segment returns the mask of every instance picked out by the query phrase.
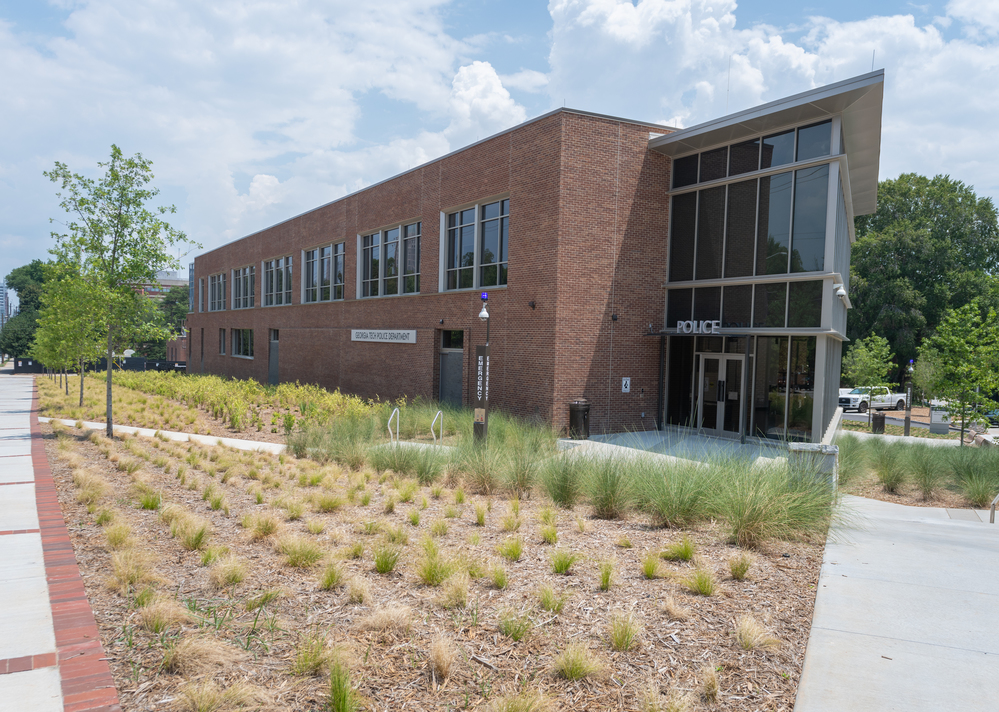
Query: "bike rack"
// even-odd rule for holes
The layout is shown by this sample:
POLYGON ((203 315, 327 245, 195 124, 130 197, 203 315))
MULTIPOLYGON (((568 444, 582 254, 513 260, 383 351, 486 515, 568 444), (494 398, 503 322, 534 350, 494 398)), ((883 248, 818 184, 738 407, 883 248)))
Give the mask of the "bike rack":
POLYGON ((434 427, 440 418, 440 439, 442 444, 443 438, 443 414, 441 410, 439 410, 436 415, 432 423, 431 428, 431 433, 434 439, 434 444, 437 445, 438 443, 438 438, 434 430, 434 427))
POLYGON ((387 425, 391 443, 398 445, 399 440, 399 408, 395 408, 390 416, 387 425), (396 421, 396 430, 394 435, 391 426, 393 417, 396 421))

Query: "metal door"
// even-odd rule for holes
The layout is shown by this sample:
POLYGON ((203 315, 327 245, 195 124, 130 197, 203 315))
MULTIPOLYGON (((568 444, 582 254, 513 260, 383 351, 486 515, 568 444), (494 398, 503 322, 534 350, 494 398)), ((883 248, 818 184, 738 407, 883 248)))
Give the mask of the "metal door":
POLYGON ((698 408, 700 429, 712 435, 731 437, 740 437, 742 430, 742 382, 743 356, 721 356, 705 355, 701 360, 699 375, 698 408))
POLYGON ((269 353, 268 385, 277 385, 279 382, 279 330, 270 328, 269 353))
POLYGON ((462 351, 441 351, 440 356, 440 388, 439 401, 459 407, 462 405, 462 383, 463 355, 462 351))

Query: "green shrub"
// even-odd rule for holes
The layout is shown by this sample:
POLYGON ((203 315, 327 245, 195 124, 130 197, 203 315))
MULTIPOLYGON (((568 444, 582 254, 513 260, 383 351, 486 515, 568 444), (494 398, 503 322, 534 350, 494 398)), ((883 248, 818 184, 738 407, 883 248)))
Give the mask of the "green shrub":
POLYGON ((578 554, 563 550, 556 550, 551 553, 550 560, 553 573, 564 575, 568 574, 572 566, 582 557, 578 554))
POLYGON ((733 541, 742 547, 753 547, 769 539, 805 538, 824 532, 830 520, 834 496, 824 477, 806 469, 797 469, 777 464, 765 467, 749 467, 745 462, 729 461, 717 466, 719 473, 710 501, 712 512, 725 521, 733 541))
POLYGON ((679 542, 674 542, 661 552, 661 557, 666 560, 675 561, 683 561, 688 562, 692 560, 696 551, 695 543, 685 534, 679 542))
POLYGON ((634 479, 629 466, 617 458, 602 458, 588 461, 584 483, 587 495, 596 517, 600 519, 617 519, 623 517, 634 500, 634 479))
POLYGON ((906 480, 906 473, 903 455, 905 446, 900 443, 890 443, 880 440, 871 442, 870 451, 870 457, 875 475, 886 493, 897 493, 906 480))
POLYGON ((582 484, 583 472, 579 460, 562 453, 548 459, 541 468, 540 477, 542 487, 545 492, 557 506, 568 509, 574 508, 581 496, 583 488, 582 484))

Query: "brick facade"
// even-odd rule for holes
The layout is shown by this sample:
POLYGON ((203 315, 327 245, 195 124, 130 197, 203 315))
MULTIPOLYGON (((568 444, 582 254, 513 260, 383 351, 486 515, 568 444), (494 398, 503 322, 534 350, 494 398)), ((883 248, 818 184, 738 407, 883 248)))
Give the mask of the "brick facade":
POLYGON ((189 314, 188 371, 268 381, 268 330, 279 329, 279 380, 315 383, 368 397, 438 396, 440 329, 464 330, 463 403, 472 401, 474 347, 485 342, 478 291, 438 292, 441 213, 506 196, 510 201, 508 286, 488 288, 492 349, 490 383, 491 406, 525 417, 541 417, 565 428, 570 400, 581 397, 590 399, 592 432, 655 429, 659 381, 660 338, 648 336, 650 323, 657 333, 663 326, 671 158, 648 149, 649 132, 663 133, 663 127, 564 110, 559 110, 371 187, 209 252, 195 260, 195 285, 205 280, 205 310, 189 314), (357 299, 357 235, 416 220, 421 221, 421 294, 357 299), (302 251, 330 243, 345 242, 345 300, 301 305, 302 251), (207 312, 207 276, 248 265, 256 265, 255 308, 232 311, 230 283, 226 311, 207 312), (293 257, 292 305, 264 307, 261 262, 286 255, 293 257), (350 329, 416 329, 416 344, 352 343, 350 329), (231 356, 231 329, 254 329, 254 359, 231 356), (219 329, 226 329, 227 355, 219 355, 219 329), (621 378, 631 377, 631 393, 621 393, 621 378))

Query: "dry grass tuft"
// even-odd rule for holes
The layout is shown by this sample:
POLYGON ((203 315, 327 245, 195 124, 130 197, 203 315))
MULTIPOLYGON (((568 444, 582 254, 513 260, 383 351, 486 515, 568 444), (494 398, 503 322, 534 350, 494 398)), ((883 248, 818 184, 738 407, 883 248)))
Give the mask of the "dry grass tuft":
POLYGON ((112 574, 108 582, 110 587, 126 595, 140 584, 152 581, 154 577, 146 554, 133 548, 126 548, 112 553, 112 574))
POLYGON ((261 689, 243 683, 227 684, 224 689, 219 687, 211 679, 197 683, 189 683, 182 687, 180 693, 182 709, 186 712, 227 712, 231 710, 254 709, 261 709, 270 701, 261 689))
POLYGON ((745 580, 754 561, 752 556, 744 551, 729 558, 729 570, 732 578, 739 581, 745 580))
POLYGON ((109 484, 104 478, 97 474, 85 469, 79 469, 73 472, 73 479, 74 483, 78 489, 76 500, 85 505, 90 505, 100 501, 110 493, 111 489, 109 484))
POLYGON ((348 582, 348 602, 356 604, 363 604, 369 600, 370 596, 370 589, 366 580, 360 577, 352 577, 348 582))
POLYGON ((738 619, 734 633, 736 640, 742 649, 749 651, 758 648, 771 648, 780 646, 780 641, 770 635, 756 619, 749 615, 743 615, 738 619))
POLYGON ((720 688, 719 676, 717 667, 712 665, 704 665, 701 670, 700 691, 702 697, 709 702, 713 702, 717 700, 720 688))
POLYGON ((412 610, 407 606, 392 606, 378 609, 360 621, 361 630, 387 632, 409 632, 412 626, 412 610))
POLYGON ((212 567, 210 574, 210 580, 213 586, 220 589, 237 585, 245 580, 248 574, 248 567, 245 561, 232 555, 226 557, 217 561, 212 567))
POLYGON ((247 530, 253 541, 264 539, 277 532, 280 524, 278 519, 274 514, 261 512, 261 513, 245 515, 241 521, 242 526, 247 530))
POLYGON ((569 681, 577 681, 598 673, 603 669, 603 665, 594 657, 586 647, 577 643, 570 643, 556 659, 554 665, 555 672, 560 676, 569 681))
POLYGON ((134 541, 131 537, 131 529, 126 523, 122 522, 112 524, 106 527, 104 531, 108 547, 113 551, 121 550, 130 548, 134 545, 134 541))
POLYGON ((432 641, 429 651, 428 660, 430 674, 435 683, 439 684, 449 678, 452 668, 457 658, 457 654, 450 638, 439 636, 432 641))
POLYGON ((533 692, 527 692, 516 695, 499 697, 488 708, 489 712, 548 712, 551 708, 549 701, 540 693, 535 691, 533 692))
POLYGON ((305 537, 298 535, 287 535, 275 540, 275 548, 285 556, 285 563, 289 566, 296 568, 308 568, 316 564, 324 555, 322 548, 315 542, 305 537))
POLYGON ((226 668, 245 658, 246 654, 238 649, 211 638, 190 637, 182 640, 174 646, 168 648, 164 655, 162 666, 168 672, 189 677, 207 672, 226 668))
POLYGON ((437 601, 440 606, 446 609, 464 608, 467 604, 471 578, 467 573, 463 572, 448 577, 442 586, 437 601))
POLYGON ((160 634, 175 625, 181 625, 191 620, 191 613, 174 599, 162 598, 154 601, 140 610, 140 617, 143 627, 155 634, 160 634))
POLYGON ((662 610, 671 620, 680 621, 685 621, 691 618, 691 611, 687 608, 681 605, 671 596, 666 596, 662 602, 662 610))
POLYGON ((633 613, 623 613, 619 612, 612 614, 608 627, 608 641, 612 649, 623 652, 628 651, 637 644, 641 628, 633 613))

